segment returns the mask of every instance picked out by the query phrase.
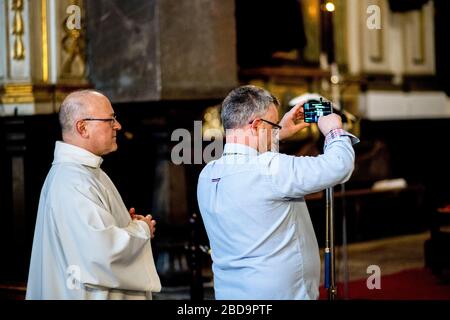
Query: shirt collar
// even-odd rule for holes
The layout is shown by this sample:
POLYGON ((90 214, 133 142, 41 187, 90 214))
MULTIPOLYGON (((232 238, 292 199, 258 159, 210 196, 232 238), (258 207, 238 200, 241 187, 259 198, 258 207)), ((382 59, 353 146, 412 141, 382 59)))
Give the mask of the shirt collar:
POLYGON ((232 154, 252 155, 256 156, 257 154, 258 156, 258 151, 255 149, 246 145, 242 144, 230 143, 226 143, 224 147, 224 150, 223 155, 232 154))
POLYGON ((83 165, 95 168, 99 168, 103 161, 101 157, 94 154, 84 149, 61 141, 57 141, 55 145, 54 158, 53 164, 62 163, 74 163, 83 165))

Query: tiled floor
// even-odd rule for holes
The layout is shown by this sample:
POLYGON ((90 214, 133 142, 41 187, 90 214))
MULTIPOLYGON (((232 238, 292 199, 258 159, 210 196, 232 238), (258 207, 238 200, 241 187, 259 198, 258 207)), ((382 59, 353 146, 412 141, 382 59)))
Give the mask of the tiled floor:
MULTIPOLYGON (((367 268, 372 265, 380 266, 381 275, 389 275, 403 270, 423 267, 425 262, 424 259, 424 243, 429 237, 429 232, 419 234, 402 236, 361 243, 350 244, 347 249, 347 263, 348 277, 349 281, 365 278, 369 276, 367 268)), ((339 282, 345 280, 345 260, 342 258, 345 256, 342 246, 336 249, 336 280, 339 282)))

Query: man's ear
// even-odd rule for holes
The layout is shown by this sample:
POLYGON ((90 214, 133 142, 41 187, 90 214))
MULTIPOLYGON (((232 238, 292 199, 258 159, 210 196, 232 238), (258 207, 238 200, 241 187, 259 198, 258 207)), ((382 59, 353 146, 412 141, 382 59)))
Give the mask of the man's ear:
POLYGON ((78 134, 82 137, 85 138, 89 137, 89 134, 87 130, 86 123, 85 121, 80 120, 76 122, 75 129, 78 134))
POLYGON ((259 125, 261 122, 261 120, 260 119, 256 119, 251 123, 250 130, 251 128, 252 135, 258 136, 256 135, 258 135, 258 129, 259 125))

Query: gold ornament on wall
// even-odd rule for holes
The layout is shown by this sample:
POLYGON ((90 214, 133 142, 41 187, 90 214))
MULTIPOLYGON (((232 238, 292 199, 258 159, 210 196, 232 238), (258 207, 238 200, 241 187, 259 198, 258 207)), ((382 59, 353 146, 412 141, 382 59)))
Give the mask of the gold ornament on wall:
POLYGON ((22 38, 24 34, 24 24, 22 16, 23 8, 24 10, 24 5, 23 0, 12 0, 12 9, 14 12, 13 25, 12 30, 12 34, 15 36, 13 50, 13 60, 23 60, 25 57, 25 49, 22 38))
MULTIPOLYGON (((71 17, 67 17, 63 23, 63 28, 65 33, 62 40, 62 48, 66 58, 65 57, 64 62, 62 68, 62 75, 66 77, 83 77, 85 74, 85 36, 83 27, 77 28, 78 27, 70 28, 68 26, 68 19, 71 17)), ((72 1, 71 4, 79 7, 78 1, 72 1)))
POLYGON ((203 118, 202 130, 203 134, 203 138, 210 141, 213 137, 217 137, 217 132, 221 132, 222 136, 224 136, 224 130, 221 121, 220 115, 221 109, 221 105, 212 106, 207 108, 204 113, 203 118))

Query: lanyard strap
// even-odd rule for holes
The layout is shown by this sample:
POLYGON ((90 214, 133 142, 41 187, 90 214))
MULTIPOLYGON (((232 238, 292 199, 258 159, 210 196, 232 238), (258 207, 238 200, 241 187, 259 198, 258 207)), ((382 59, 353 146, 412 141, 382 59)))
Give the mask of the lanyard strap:
POLYGON ((230 155, 247 155, 249 154, 237 153, 224 153, 221 155, 225 156, 230 155))

